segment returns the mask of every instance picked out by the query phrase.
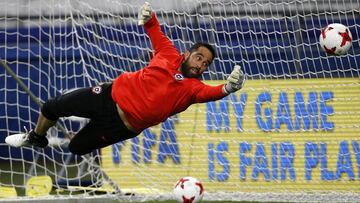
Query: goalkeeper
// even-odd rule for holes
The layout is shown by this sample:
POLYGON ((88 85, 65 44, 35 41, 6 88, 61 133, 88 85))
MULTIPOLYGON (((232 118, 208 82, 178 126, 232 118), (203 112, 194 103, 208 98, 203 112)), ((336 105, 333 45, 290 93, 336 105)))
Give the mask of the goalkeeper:
POLYGON ((8 145, 15 147, 32 146, 44 148, 49 144, 46 135, 49 128, 54 126, 59 117, 77 116, 91 119, 71 140, 69 144, 69 149, 73 154, 82 155, 92 152, 92 150, 102 148, 121 141, 135 137, 145 129, 163 122, 168 117, 186 110, 192 104, 218 100, 242 88, 244 80, 244 76, 239 66, 235 66, 226 83, 216 86, 210 86, 203 83, 198 79, 211 63, 215 57, 215 50, 208 43, 197 43, 184 53, 180 54, 173 44, 164 34, 156 17, 149 4, 145 3, 139 11, 139 24, 143 24, 153 46, 155 53, 148 66, 135 72, 124 73, 120 75, 111 83, 89 88, 82 88, 49 100, 43 104, 35 129, 29 132, 8 136, 5 140, 8 145))

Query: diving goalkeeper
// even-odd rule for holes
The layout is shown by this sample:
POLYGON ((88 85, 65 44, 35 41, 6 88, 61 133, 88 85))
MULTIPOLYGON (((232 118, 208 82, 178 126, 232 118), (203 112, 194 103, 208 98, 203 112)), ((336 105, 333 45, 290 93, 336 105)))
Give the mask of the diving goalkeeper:
POLYGON ((135 72, 127 72, 120 75, 112 82, 93 87, 79 89, 48 100, 42 107, 36 126, 32 131, 8 136, 5 140, 8 145, 15 147, 28 146, 45 147, 49 144, 46 136, 48 129, 56 124, 59 117, 75 116, 88 118, 91 120, 70 140, 69 149, 73 154, 82 155, 89 153, 96 149, 102 148, 121 141, 135 137, 148 127, 156 125, 173 115, 184 111, 192 104, 218 100, 242 88, 244 80, 244 76, 239 66, 235 66, 226 83, 216 86, 210 86, 201 82, 199 78, 216 57, 215 51, 208 43, 196 43, 189 50, 181 54, 161 30, 159 23, 149 4, 145 3, 139 11, 139 24, 143 24, 146 32, 150 38, 154 51, 154 56, 146 67, 135 72))

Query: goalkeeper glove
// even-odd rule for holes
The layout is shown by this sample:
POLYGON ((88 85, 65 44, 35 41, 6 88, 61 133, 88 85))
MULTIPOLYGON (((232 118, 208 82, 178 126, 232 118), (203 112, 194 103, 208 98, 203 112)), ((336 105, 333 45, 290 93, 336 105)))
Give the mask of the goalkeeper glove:
POLYGON ((229 94, 237 91, 241 89, 243 86, 245 79, 244 75, 239 65, 235 65, 233 70, 230 75, 227 79, 227 83, 223 86, 223 91, 227 94, 229 94))
POLYGON ((140 9, 138 15, 138 25, 143 25, 151 19, 152 11, 152 9, 149 2, 145 2, 145 3, 140 9))

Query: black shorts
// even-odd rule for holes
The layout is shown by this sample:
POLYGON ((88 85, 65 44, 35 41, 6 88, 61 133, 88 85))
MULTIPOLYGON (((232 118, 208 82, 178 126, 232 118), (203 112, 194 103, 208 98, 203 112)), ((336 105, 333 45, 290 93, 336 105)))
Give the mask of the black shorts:
POLYGON ((84 88, 73 91, 49 100, 44 104, 41 110, 42 113, 47 119, 55 121, 60 117, 76 116, 90 119, 89 123, 84 126, 72 139, 69 145, 69 149, 72 153, 82 155, 91 152, 92 150, 101 148, 136 136, 139 134, 127 129, 120 117, 117 110, 116 105, 111 96, 112 84, 108 83, 102 85, 88 88, 84 88))

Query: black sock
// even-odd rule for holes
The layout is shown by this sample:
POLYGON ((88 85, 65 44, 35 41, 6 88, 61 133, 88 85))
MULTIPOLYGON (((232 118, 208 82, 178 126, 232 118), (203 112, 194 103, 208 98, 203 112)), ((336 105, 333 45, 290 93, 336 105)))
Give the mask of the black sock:
POLYGON ((41 139, 41 137, 45 137, 45 135, 39 135, 33 130, 29 133, 30 135, 30 136, 36 139, 41 139))
POLYGON ((48 141, 45 135, 43 136, 39 135, 33 131, 32 130, 29 134, 29 140, 30 144, 34 145, 35 146, 44 148, 45 147, 48 145, 48 141))

